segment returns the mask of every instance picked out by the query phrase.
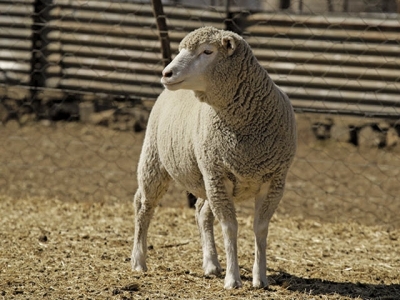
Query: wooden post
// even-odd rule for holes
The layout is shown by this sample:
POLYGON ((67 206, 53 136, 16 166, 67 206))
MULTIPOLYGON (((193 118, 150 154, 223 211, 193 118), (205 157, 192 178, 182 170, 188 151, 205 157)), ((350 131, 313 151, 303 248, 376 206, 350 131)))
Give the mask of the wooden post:
POLYGON ((161 46, 162 58, 164 66, 164 67, 168 65, 171 61, 171 55, 170 42, 168 32, 168 28, 166 22, 166 17, 163 11, 163 7, 161 1, 162 0, 152 0, 152 5, 154 17, 155 17, 161 46))

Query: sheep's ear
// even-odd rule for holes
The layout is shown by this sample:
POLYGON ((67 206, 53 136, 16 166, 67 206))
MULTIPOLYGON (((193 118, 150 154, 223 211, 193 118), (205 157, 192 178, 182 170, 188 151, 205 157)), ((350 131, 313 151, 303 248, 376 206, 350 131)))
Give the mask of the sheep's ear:
POLYGON ((227 50, 228 56, 231 56, 234 52, 236 49, 236 40, 231 36, 226 36, 222 38, 222 43, 223 47, 227 50))

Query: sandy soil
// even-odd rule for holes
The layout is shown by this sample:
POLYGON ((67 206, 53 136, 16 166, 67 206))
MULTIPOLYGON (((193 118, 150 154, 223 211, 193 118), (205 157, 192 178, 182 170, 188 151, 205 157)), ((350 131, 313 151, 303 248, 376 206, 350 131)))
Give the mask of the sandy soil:
MULTIPOLYGON (((185 193, 180 187, 173 186, 158 208, 149 233, 149 272, 142 274, 130 271, 129 258, 132 245, 133 223, 132 197, 136 187, 135 169, 144 134, 117 131, 78 123, 36 123, 21 128, 14 121, 0 127, 0 299, 194 299, 399 299, 400 292, 400 146, 383 149, 371 147, 355 147, 349 144, 332 141, 315 141, 306 120, 299 123, 299 149, 287 181, 287 190, 270 229, 268 252, 268 273, 270 284, 269 290, 255 290, 251 288, 251 271, 253 259, 252 203, 243 203, 237 206, 240 229, 239 258, 244 286, 241 290, 223 291, 223 278, 202 276, 200 244, 193 211, 187 208, 185 193)), ((225 261, 220 231, 217 225, 217 241, 222 265, 225 261)))

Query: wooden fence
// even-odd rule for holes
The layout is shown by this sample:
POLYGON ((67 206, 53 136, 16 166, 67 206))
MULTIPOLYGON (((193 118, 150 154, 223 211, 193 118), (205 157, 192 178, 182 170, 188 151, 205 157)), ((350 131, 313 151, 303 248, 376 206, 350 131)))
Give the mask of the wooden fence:
POLYGON ((34 9, 33 0, 18 0, 16 1, 1 1, 0 4, 0 95, 0 99, 5 98, 10 98, 20 100, 30 98, 31 72, 32 57, 35 54, 32 52, 34 16, 34 9))
MULTIPOLYGON (((117 97, 155 99, 162 90, 160 74, 163 67, 155 20, 149 4, 103 0, 0 1, 0 97, 33 100, 63 100, 72 95, 75 99, 95 99, 100 96, 110 99, 117 97), (46 7, 37 8, 39 2, 46 7)), ((309 112, 350 115, 395 119, 400 119, 400 21, 397 15, 380 15, 357 17, 339 15, 333 16, 300 15, 285 13, 256 13, 230 12, 228 24, 225 9, 208 7, 204 9, 166 6, 165 11, 173 52, 176 52, 179 42, 187 33, 200 26, 211 25, 222 29, 228 26, 243 35, 252 47, 256 56, 272 77, 289 95, 297 112, 309 112)))

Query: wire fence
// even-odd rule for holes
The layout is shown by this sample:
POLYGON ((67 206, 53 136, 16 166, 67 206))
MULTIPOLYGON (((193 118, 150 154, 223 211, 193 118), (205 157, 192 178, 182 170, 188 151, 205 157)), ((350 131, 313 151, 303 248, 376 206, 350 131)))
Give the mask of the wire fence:
MULTIPOLYGON (((0 2, 0 119, 0 193, 14 197, 44 196, 73 200, 107 201, 111 198, 130 202, 136 187, 135 170, 148 114, 153 102, 162 89, 159 79, 164 63, 156 20, 150 2, 94 0, 21 0, 0 2), (79 122, 54 122, 58 120, 79 122)), ((400 20, 397 12, 399 5, 396 1, 361 0, 357 1, 213 1, 165 1, 163 6, 172 54, 176 53, 180 40, 189 32, 201 26, 209 25, 238 32, 247 40, 261 64, 266 68, 275 82, 289 95, 297 113, 299 132, 299 151, 288 178, 287 190, 279 213, 310 217, 330 221, 353 221, 371 224, 400 225, 400 140, 400 73, 400 20)), ((173 187, 162 205, 186 205, 185 194, 179 187, 173 187)))

